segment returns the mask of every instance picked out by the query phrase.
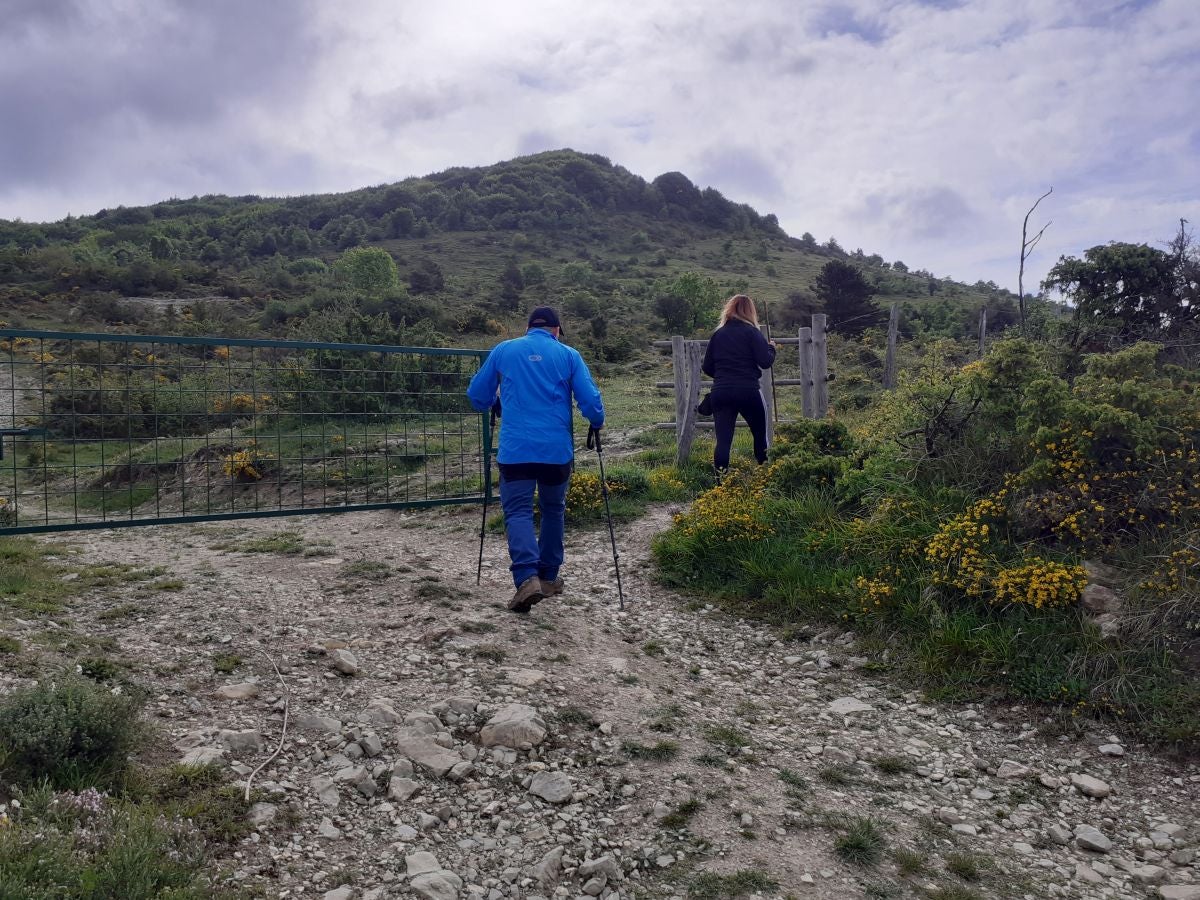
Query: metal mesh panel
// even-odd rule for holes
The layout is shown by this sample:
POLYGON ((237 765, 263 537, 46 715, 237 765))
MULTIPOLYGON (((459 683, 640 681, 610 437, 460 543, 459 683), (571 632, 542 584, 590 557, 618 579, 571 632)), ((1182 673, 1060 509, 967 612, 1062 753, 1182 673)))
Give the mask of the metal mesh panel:
POLYGON ((181 337, 141 336, 0 330, 0 534, 363 509, 482 502, 485 492, 484 463, 491 451, 486 419, 470 409, 464 390, 487 351, 181 337))

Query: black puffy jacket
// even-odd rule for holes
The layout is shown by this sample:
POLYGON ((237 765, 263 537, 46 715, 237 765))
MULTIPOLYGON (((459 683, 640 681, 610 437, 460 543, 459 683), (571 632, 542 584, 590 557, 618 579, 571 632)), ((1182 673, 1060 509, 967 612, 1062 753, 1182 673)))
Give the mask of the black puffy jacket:
POLYGON ((762 370, 771 367, 775 359, 776 351, 757 328, 738 319, 729 319, 726 324, 716 330, 710 338, 702 364, 702 371, 714 379, 714 390, 726 387, 745 387, 758 388, 762 370))

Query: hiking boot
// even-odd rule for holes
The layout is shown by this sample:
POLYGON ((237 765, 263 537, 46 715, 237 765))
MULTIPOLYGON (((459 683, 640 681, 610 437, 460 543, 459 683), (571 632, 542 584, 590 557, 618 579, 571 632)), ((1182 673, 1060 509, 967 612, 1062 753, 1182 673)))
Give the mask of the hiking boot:
POLYGON ((508 603, 508 607, 511 611, 519 613, 528 613, 532 607, 546 596, 542 584, 537 576, 531 576, 518 587, 513 597, 508 603))
POLYGON ((541 580, 541 583, 544 597, 552 597, 560 594, 564 591, 565 581, 561 576, 551 581, 549 580, 541 580))

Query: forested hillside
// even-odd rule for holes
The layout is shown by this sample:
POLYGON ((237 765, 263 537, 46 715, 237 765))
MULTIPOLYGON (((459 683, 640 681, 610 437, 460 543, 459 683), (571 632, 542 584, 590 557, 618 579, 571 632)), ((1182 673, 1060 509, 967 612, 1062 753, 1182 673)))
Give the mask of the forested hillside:
MULTIPOLYGON (((120 207, 48 224, 0 221, 0 314, 12 324, 32 327, 121 328, 234 335, 308 333, 317 325, 304 323, 313 313, 348 305, 376 321, 346 326, 369 339, 387 339, 422 323, 455 343, 519 326, 523 309, 542 300, 560 303, 578 323, 573 334, 590 342, 600 358, 619 362, 656 336, 706 323, 688 313, 697 296, 746 290, 771 303, 779 327, 791 327, 820 305, 813 286, 823 265, 832 259, 855 266, 873 303, 905 302, 905 331, 959 337, 973 334, 981 307, 988 306, 990 327, 998 332, 1016 319, 1015 296, 987 282, 969 287, 860 250, 846 252, 833 237, 820 244, 811 234, 789 238, 775 220, 672 171, 647 182, 602 157, 563 150, 525 157, 485 168, 462 168, 347 193, 282 198, 206 196, 139 207, 120 207), (339 259, 355 248, 382 248, 395 261, 395 275, 365 281, 339 259)), ((318 328, 328 331, 328 314, 318 328)))

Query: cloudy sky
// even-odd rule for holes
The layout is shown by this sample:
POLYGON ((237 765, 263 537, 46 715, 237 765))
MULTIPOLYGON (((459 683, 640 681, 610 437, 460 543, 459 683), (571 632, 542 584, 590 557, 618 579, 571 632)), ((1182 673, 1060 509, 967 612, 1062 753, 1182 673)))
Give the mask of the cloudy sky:
POLYGON ((1164 243, 1184 216, 1200 223, 1200 2, 1188 0, 465 0, 0 0, 0 217, 38 220, 203 193, 278 195, 343 190, 565 146, 602 155, 648 179, 671 169, 779 218, 783 227, 968 281, 984 278, 1015 289, 1022 217, 1039 194, 1055 187, 1031 220, 1034 230, 1053 220, 1031 264, 1033 282, 1058 258, 1108 240, 1164 243))

